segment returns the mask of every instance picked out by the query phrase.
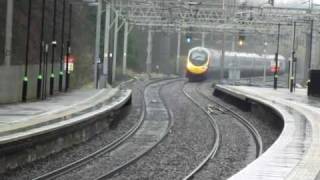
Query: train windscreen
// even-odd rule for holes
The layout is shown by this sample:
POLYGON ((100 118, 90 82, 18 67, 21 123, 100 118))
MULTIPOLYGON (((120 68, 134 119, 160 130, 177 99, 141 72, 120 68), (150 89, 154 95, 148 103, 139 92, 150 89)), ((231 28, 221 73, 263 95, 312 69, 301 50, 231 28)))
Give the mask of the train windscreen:
POLYGON ((208 58, 208 55, 206 51, 198 50, 194 50, 196 51, 191 52, 190 56, 190 60, 192 63, 193 64, 197 66, 199 66, 203 65, 207 62, 208 58))

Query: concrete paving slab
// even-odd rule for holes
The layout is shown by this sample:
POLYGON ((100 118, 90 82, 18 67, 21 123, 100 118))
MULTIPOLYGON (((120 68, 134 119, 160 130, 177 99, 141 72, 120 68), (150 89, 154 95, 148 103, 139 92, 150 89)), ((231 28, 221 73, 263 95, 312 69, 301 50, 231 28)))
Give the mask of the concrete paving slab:
POLYGON ((219 85, 215 88, 230 95, 239 94, 250 100, 264 104, 272 108, 280 113, 285 122, 283 131, 275 143, 260 157, 238 173, 229 179, 292 179, 296 180, 301 179, 307 180, 316 179, 317 175, 320 170, 320 118, 320 98, 308 97, 307 94, 306 89, 296 89, 295 93, 290 93, 288 89, 282 89, 274 90, 270 88, 219 85))
POLYGON ((44 101, 31 102, 25 103, 21 103, 5 105, 0 105, 0 137, 9 135, 12 133, 23 133, 23 131, 44 125, 49 125, 47 124, 58 122, 62 120, 67 119, 75 115, 82 115, 79 112, 85 111, 89 109, 102 102, 106 101, 114 96, 119 92, 119 88, 111 88, 107 89, 102 89, 98 90, 94 89, 87 89, 75 90, 71 92, 66 93, 62 93, 56 96, 51 97, 44 101))

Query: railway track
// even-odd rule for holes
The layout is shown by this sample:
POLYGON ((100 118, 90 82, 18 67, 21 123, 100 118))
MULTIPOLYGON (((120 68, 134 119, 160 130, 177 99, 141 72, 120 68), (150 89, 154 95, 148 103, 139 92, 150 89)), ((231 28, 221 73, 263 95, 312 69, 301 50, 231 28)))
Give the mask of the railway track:
MULTIPOLYGON (((254 140, 256 147, 256 157, 258 157, 262 154, 263 148, 262 140, 260 135, 254 126, 248 121, 236 112, 231 109, 223 104, 221 104, 215 101, 204 93, 202 92, 200 88, 196 86, 196 87, 192 89, 192 95, 186 91, 186 87, 188 83, 186 83, 183 90, 186 96, 193 102, 198 106, 201 107, 202 111, 206 112, 210 117, 215 124, 215 129, 219 129, 219 125, 217 124, 217 120, 221 118, 219 114, 230 115, 230 119, 235 119, 243 125, 248 131, 254 140), (196 101, 195 99, 206 99, 204 100, 208 103, 206 104, 202 102, 202 105, 199 103, 201 100, 196 101), (193 96, 195 97, 197 98, 193 98, 193 96), (194 95, 197 94, 197 96, 194 95)), ((192 171, 189 175, 184 178, 185 180, 190 179, 196 175, 200 170, 205 165, 210 163, 210 159, 214 159, 214 155, 216 154, 219 147, 217 144, 214 148, 215 150, 213 154, 210 153, 195 170, 192 171)), ((221 143, 225 143, 221 140, 222 133, 221 135, 220 133, 218 141, 216 139, 216 142, 220 141, 222 142, 219 142, 221 147, 221 143)))
MULTIPOLYGON (((111 176, 122 169, 138 159, 155 147, 158 143, 162 141, 168 133, 171 126, 172 119, 172 115, 166 106, 163 102, 163 97, 161 97, 160 88, 164 86, 177 80, 167 79, 165 80, 157 80, 146 85, 142 93, 144 94, 143 107, 138 123, 133 127, 126 133, 111 143, 105 146, 93 153, 88 155, 85 157, 62 167, 42 175, 38 177, 34 178, 34 180, 54 179, 59 178, 63 175, 73 177, 69 174, 75 173, 84 166, 99 160, 108 154, 108 156, 115 151, 115 155, 123 153, 120 149, 127 148, 137 148, 132 150, 136 156, 128 158, 118 165, 105 172, 94 179, 104 179, 111 176), (155 112, 162 113, 162 117, 166 117, 165 119, 159 122, 157 128, 161 130, 160 134, 154 134, 150 138, 150 132, 149 135, 147 130, 154 129, 156 125, 152 122, 153 116, 155 112), (146 146, 142 145, 143 142, 139 141, 140 138, 144 141, 149 137, 146 146), (132 145, 132 143, 136 143, 136 146, 132 145)), ((127 153, 131 150, 126 149, 127 153)))
POLYGON ((213 112, 213 109, 224 113, 228 113, 231 115, 246 127, 254 139, 256 144, 256 157, 259 157, 263 152, 263 146, 262 139, 258 131, 247 119, 243 117, 239 114, 230 108, 223 104, 219 103, 211 98, 200 89, 200 87, 197 87, 197 89, 200 95, 204 98, 208 99, 212 104, 209 105, 208 108, 210 112, 213 112))
POLYGON ((184 178, 184 180, 187 180, 192 178, 211 158, 213 158, 218 151, 220 142, 221 141, 219 128, 217 124, 215 119, 210 112, 209 109, 204 108, 201 104, 194 99, 191 94, 186 91, 186 88, 184 84, 183 91, 184 95, 200 109, 205 113, 207 114, 210 120, 211 127, 213 128, 213 131, 215 139, 214 138, 212 149, 199 165, 184 178))

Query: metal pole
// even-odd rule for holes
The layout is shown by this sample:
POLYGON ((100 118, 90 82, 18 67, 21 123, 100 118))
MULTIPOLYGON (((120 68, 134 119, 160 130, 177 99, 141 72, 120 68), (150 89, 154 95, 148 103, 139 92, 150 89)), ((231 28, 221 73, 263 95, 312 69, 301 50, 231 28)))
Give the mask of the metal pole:
POLYGON ((225 54, 225 32, 223 32, 222 41, 222 48, 221 53, 220 68, 220 81, 221 83, 224 79, 224 70, 225 54))
POLYGON ((54 8, 53 13, 54 11, 53 18, 53 23, 52 40, 52 46, 51 63, 51 67, 50 84, 50 95, 53 95, 54 87, 54 78, 55 80, 54 69, 55 54, 55 50, 57 43, 55 33, 56 35, 56 18, 57 4, 57 0, 54 0, 54 8))
POLYGON ((6 66, 10 66, 11 62, 12 40, 12 35, 13 19, 14 1, 12 0, 7 0, 7 6, 6 23, 5 41, 5 61, 4 61, 6 66))
POLYGON ((71 36, 72 20, 72 4, 69 4, 69 20, 68 37, 67 45, 66 58, 66 70, 65 87, 65 92, 67 92, 69 88, 70 75, 69 68, 69 59, 71 52, 71 36))
POLYGON ((61 35, 61 41, 60 58, 60 64, 59 81, 59 91, 61 92, 63 89, 63 78, 64 74, 63 69, 64 53, 64 46, 65 42, 64 44, 65 22, 65 14, 66 4, 66 0, 63 0, 63 5, 62 18, 61 35))
POLYGON ((295 44, 296 28, 296 22, 294 22, 293 31, 293 35, 292 50, 292 60, 290 68, 290 92, 293 92, 294 86, 294 71, 293 67, 295 66, 295 58, 296 60, 295 53, 295 44))
POLYGON ((111 4, 108 2, 106 2, 106 6, 105 23, 104 41, 104 54, 103 71, 103 82, 102 87, 104 87, 105 88, 108 81, 108 77, 110 74, 108 72, 109 55, 109 51, 110 33, 110 22, 111 4))
POLYGON ((45 48, 44 63, 44 67, 43 78, 44 76, 43 88, 42 99, 46 99, 47 93, 47 76, 48 72, 47 74, 48 70, 48 55, 49 45, 47 44, 45 44, 45 48))
POLYGON ((264 42, 264 43, 263 58, 264 63, 263 72, 264 70, 263 75, 263 80, 265 84, 266 82, 266 78, 267 64, 267 52, 266 54, 267 50, 266 49, 268 44, 265 40, 264 42))
POLYGON ((311 69, 312 55, 313 39, 313 26, 314 22, 315 21, 311 20, 311 25, 310 40, 310 46, 309 44, 310 50, 309 50, 310 52, 309 53, 310 55, 308 63, 308 76, 307 85, 308 89, 307 93, 308 91, 308 97, 310 94, 309 86, 310 84, 310 71, 311 69))
POLYGON ((33 1, 29 0, 28 10, 27 31, 26 44, 25 61, 25 69, 23 81, 22 96, 22 101, 25 102, 27 101, 27 97, 28 81, 28 72, 29 54, 29 44, 30 36, 31 18, 31 10, 32 2, 33 1))
POLYGON ((112 79, 111 83, 112 85, 115 81, 116 77, 116 73, 117 57, 117 52, 118 36, 118 30, 119 18, 118 18, 119 16, 117 10, 115 13, 115 18, 114 35, 114 42, 113 53, 112 70, 112 79))
POLYGON ((129 31, 128 33, 129 27, 129 25, 127 21, 126 20, 124 27, 124 41, 123 56, 123 66, 122 71, 123 75, 126 75, 127 73, 127 55, 128 43, 128 39, 129 31))
POLYGON ((201 46, 204 47, 205 47, 205 37, 206 35, 203 31, 202 33, 202 37, 201 46))
POLYGON ((152 60, 152 33, 151 28, 149 28, 148 33, 148 40, 147 47, 148 45, 147 49, 147 53, 146 66, 146 71, 149 76, 152 70, 151 68, 152 60))
POLYGON ((266 52, 264 49, 264 67, 263 78, 264 84, 266 81, 266 75, 267 61, 266 52))
POLYGON ((234 83, 236 79, 236 63, 238 58, 237 57, 236 41, 236 35, 233 35, 232 48, 232 52, 236 53, 235 54, 232 60, 231 59, 232 63, 232 67, 229 67, 229 73, 230 76, 230 72, 231 70, 231 75, 230 77, 229 75, 229 80, 230 78, 234 83))
POLYGON ((278 24, 278 30, 277 45, 277 50, 275 56, 275 64, 274 79, 274 87, 275 91, 277 89, 278 77, 278 56, 279 52, 280 36, 280 24, 278 24))
POLYGON ((177 48, 177 52, 176 67, 176 74, 179 75, 180 69, 180 57, 181 43, 181 32, 180 29, 178 33, 177 48))
POLYGON ((97 12, 96 17, 96 32, 95 47, 95 51, 94 68, 94 80, 96 88, 98 88, 98 64, 100 61, 100 40, 101 26, 101 22, 102 4, 102 0, 98 0, 97 12))
POLYGON ((42 7, 41 24, 41 28, 40 41, 40 45, 39 62, 39 68, 37 80, 37 98, 40 99, 41 97, 42 79, 43 81, 42 70, 43 56, 44 40, 43 42, 44 34, 44 26, 45 12, 45 8, 46 0, 42 0, 42 7))
POLYGON ((314 20, 311 20, 311 26, 310 24, 311 28, 310 35, 310 40, 309 44, 310 42, 309 48, 310 46, 309 50, 309 54, 310 54, 308 61, 308 68, 309 72, 311 68, 312 56, 313 41, 313 28, 314 20))

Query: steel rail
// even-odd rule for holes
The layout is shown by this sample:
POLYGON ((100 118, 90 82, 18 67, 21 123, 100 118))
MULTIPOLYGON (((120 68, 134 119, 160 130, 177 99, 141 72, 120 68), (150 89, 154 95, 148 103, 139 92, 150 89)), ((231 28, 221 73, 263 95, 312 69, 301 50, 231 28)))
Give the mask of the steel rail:
POLYGON ((201 96, 209 100, 217 106, 212 105, 208 107, 211 112, 213 109, 213 108, 221 112, 228 112, 236 119, 241 123, 247 128, 254 139, 256 143, 256 157, 259 157, 263 152, 263 144, 262 139, 258 131, 249 121, 239 114, 230 108, 222 104, 215 101, 211 98, 210 98, 199 89, 201 88, 197 87, 198 91, 201 96))
MULTIPOLYGON (((140 117, 136 125, 134 126, 124 134, 120 137, 107 145, 92 153, 78 160, 68 164, 64 166, 47 173, 44 174, 35 178, 32 179, 34 180, 44 180, 53 179, 66 174, 77 168, 78 168, 90 162, 96 158, 111 151, 116 148, 120 145, 125 141, 134 135, 134 134, 141 126, 144 120, 145 114, 146 105, 144 100, 143 99, 142 109, 143 109, 140 115, 140 117)), ((146 87, 163 80, 155 80, 154 82, 148 83, 142 91, 144 91, 146 87)), ((143 92, 139 91, 139 92, 143 94, 143 92)))
POLYGON ((215 119, 211 114, 211 112, 210 112, 200 105, 186 90, 186 83, 187 85, 186 81, 184 85, 182 92, 183 90, 184 95, 194 104, 204 112, 210 119, 209 121, 214 131, 213 132, 215 137, 213 146, 211 150, 208 154, 196 168, 191 171, 188 175, 183 178, 183 180, 187 180, 193 178, 193 177, 209 160, 215 156, 218 151, 220 145, 221 137, 219 128, 217 123, 215 119))
POLYGON ((96 180, 100 180, 108 178, 112 176, 116 173, 120 171, 124 168, 129 166, 131 164, 139 159, 149 152, 161 142, 163 141, 165 137, 169 134, 171 127, 172 129, 173 121, 173 115, 171 111, 169 110, 168 106, 165 102, 163 95, 160 93, 163 87, 164 87, 169 84, 174 83, 177 81, 181 80, 180 79, 172 78, 173 79, 169 78, 170 79, 161 80, 151 84, 155 84, 160 83, 163 81, 169 81, 166 83, 162 84, 158 91, 159 95, 160 98, 163 103, 164 106, 168 113, 169 119, 169 123, 168 127, 163 135, 155 144, 151 146, 147 149, 135 157, 124 163, 116 167, 112 170, 108 172, 105 173, 97 178, 94 179, 96 180))

